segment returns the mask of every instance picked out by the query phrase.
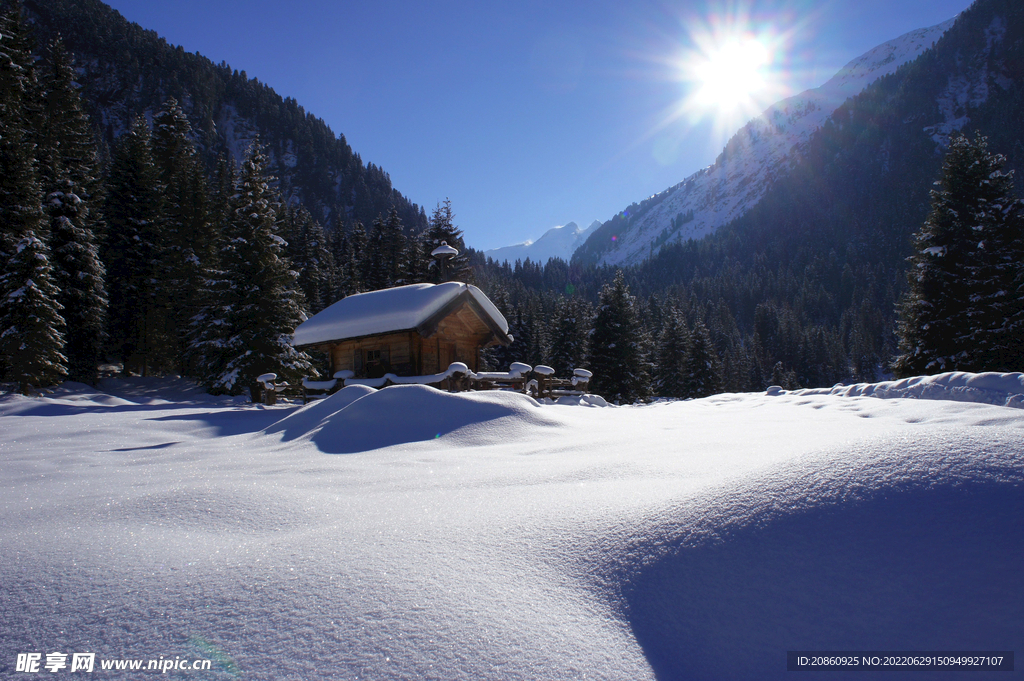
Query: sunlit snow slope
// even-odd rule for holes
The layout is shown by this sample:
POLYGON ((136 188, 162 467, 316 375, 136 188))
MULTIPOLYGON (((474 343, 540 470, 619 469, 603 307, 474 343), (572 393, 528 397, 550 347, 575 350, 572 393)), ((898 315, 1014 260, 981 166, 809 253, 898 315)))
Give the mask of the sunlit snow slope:
MULTIPOLYGON (((205 397, 182 385, 139 379, 105 383, 101 392, 72 384, 49 399, 0 398, 0 677, 13 677, 17 653, 94 652, 99 660, 170 657, 212 660, 213 672, 168 678, 253 679, 787 679, 786 650, 1024 650, 1024 409, 943 399, 884 399, 831 394, 745 394, 631 407, 544 405, 514 393, 445 394, 423 386, 351 387, 306 408, 241 405, 205 397)), ((1020 374, 935 378, 922 398, 973 385, 985 399, 1020 405, 1020 374)), ((95 678, 150 678, 102 670, 95 678)), ((954 678, 914 671, 896 678, 954 678)))
POLYGON ((513 265, 517 260, 525 261, 529 258, 532 262, 543 264, 552 258, 559 258, 568 262, 575 251, 601 223, 595 220, 585 229, 579 227, 575 222, 553 227, 536 240, 485 251, 485 255, 499 263, 506 262, 513 265))
POLYGON ((605 265, 635 264, 655 253, 666 243, 701 238, 742 215, 758 203, 775 179, 785 173, 801 153, 801 149, 838 106, 884 75, 892 73, 901 65, 914 59, 931 46, 954 23, 952 19, 936 26, 913 31, 879 46, 850 62, 824 85, 777 103, 746 125, 731 139, 715 164, 692 175, 682 182, 627 211, 625 227, 615 235, 598 232, 584 248, 605 265))

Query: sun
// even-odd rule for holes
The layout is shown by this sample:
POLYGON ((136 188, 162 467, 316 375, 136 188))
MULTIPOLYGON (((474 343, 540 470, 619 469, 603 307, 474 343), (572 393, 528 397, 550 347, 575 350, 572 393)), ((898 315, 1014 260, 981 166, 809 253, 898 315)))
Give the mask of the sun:
POLYGON ((692 95, 695 105, 725 114, 737 113, 756 106, 765 90, 768 89, 770 76, 768 70, 771 61, 769 49, 757 38, 750 36, 739 36, 730 38, 707 51, 695 56, 691 66, 696 90, 692 95))
POLYGON ((770 105, 789 94, 786 87, 786 74, 781 66, 789 37, 765 25, 756 25, 745 16, 739 15, 698 22, 691 26, 683 48, 675 60, 677 75, 684 89, 675 114, 694 124, 710 119, 717 131, 731 133, 748 120, 760 114, 770 105))

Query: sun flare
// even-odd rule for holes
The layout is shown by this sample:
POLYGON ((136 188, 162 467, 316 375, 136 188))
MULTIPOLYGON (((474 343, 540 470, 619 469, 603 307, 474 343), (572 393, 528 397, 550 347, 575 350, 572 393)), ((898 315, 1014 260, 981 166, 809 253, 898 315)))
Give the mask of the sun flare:
POLYGON ((697 22, 689 29, 688 46, 679 56, 675 66, 685 89, 676 114, 686 117, 692 125, 702 120, 712 119, 717 131, 731 133, 749 119, 760 114, 771 104, 788 95, 785 84, 786 76, 783 66, 788 37, 765 25, 757 25, 744 15, 709 19, 706 23, 697 22))
POLYGON ((729 113, 745 107, 759 99, 758 95, 767 88, 769 75, 767 71, 770 61, 769 50, 758 39, 751 37, 737 37, 729 40, 708 53, 700 55, 692 67, 698 87, 694 95, 695 101, 702 106, 729 113))

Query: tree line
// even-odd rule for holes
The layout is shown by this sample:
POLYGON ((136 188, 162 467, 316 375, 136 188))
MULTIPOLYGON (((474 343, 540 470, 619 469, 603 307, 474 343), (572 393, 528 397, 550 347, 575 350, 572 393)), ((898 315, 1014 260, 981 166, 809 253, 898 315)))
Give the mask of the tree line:
MULTIPOLYGON (((188 118, 172 97, 149 120, 138 116, 105 155, 82 104, 71 57, 58 39, 36 60, 22 13, 12 9, 0 18, 0 263, 0 371, 24 392, 68 379, 94 383, 100 363, 113 362, 128 374, 186 374, 214 392, 240 393, 268 370, 290 380, 324 368, 324 359, 293 351, 287 339, 303 318, 350 294, 398 285, 442 280, 429 254, 444 241, 460 250, 447 277, 479 284, 508 319, 513 344, 484 352, 484 364, 501 370, 514 361, 552 365, 561 376, 582 365, 594 370, 593 388, 615 402, 633 402, 657 397, 703 397, 717 392, 828 386, 840 381, 872 381, 894 370, 899 376, 948 370, 1020 370, 1022 288, 1020 206, 1005 159, 988 151, 986 139, 953 137, 930 213, 916 236, 909 267, 896 267, 896 246, 873 258, 871 244, 837 237, 834 230, 757 232, 745 220, 703 240, 669 245, 644 264, 621 271, 575 261, 496 263, 466 247, 449 201, 439 204, 425 224, 404 224, 397 204, 378 214, 367 228, 354 213, 340 211, 324 226, 297 200, 284 200, 264 148, 255 143, 239 167, 222 154, 212 172, 204 161, 188 118)), ((839 133, 829 127, 813 142, 820 146, 839 133)), ((785 198, 777 191, 765 200, 775 206, 785 198)))
MULTIPOLYGON (((284 203, 265 151, 257 139, 239 167, 222 154, 214 173, 207 173, 186 114, 172 97, 149 120, 139 115, 116 141, 108 163, 103 162, 97 137, 76 87, 72 58, 59 39, 52 40, 39 60, 23 13, 17 6, 0 15, 0 261, 0 372, 24 394, 68 379, 95 383, 101 363, 114 361, 125 374, 178 374, 193 377, 213 392, 237 393, 255 386, 255 376, 270 371, 292 380, 315 372, 313 359, 290 346, 291 331, 308 315, 349 294, 407 283, 440 280, 428 254, 443 241, 466 250, 449 201, 438 205, 426 230, 406 229, 395 205, 366 229, 360 221, 339 215, 327 231, 299 203, 284 203)), ((454 276, 466 276, 469 257, 460 254, 450 265, 454 276)))

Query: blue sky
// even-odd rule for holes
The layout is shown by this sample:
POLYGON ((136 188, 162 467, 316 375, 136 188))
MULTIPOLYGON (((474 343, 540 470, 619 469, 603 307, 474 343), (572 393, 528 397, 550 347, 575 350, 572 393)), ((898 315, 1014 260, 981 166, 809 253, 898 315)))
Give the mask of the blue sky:
POLYGON ((343 135, 364 160, 384 167, 398 190, 429 210, 448 196, 469 245, 483 250, 536 238, 553 225, 607 219, 630 204, 665 189, 713 161, 729 138, 750 116, 751 111, 706 110, 674 119, 670 114, 697 87, 682 74, 693 59, 697 37, 729 21, 771 42, 770 86, 758 94, 757 107, 823 83, 845 63, 881 43, 912 30, 938 24, 968 7, 968 0, 772 0, 659 2, 654 0, 514 3, 284 0, 114 0, 108 3, 130 20, 218 63, 224 61, 291 97, 343 135))

